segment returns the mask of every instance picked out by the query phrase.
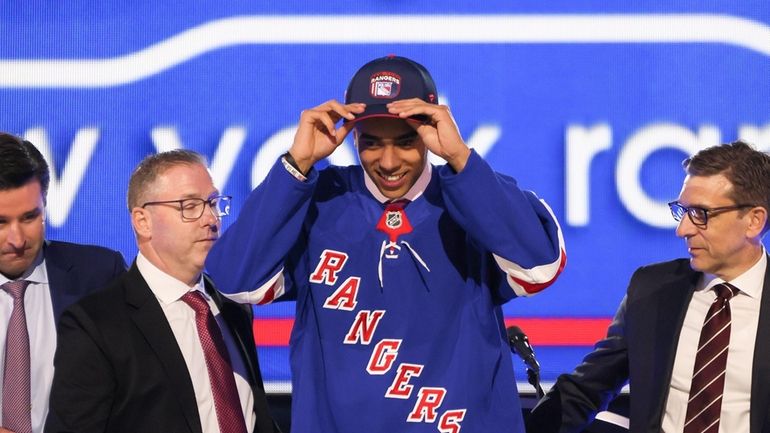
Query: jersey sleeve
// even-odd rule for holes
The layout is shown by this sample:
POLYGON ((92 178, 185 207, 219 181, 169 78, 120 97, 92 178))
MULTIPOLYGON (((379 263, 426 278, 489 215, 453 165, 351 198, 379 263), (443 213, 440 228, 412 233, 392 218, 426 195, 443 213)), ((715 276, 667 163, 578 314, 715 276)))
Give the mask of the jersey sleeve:
POLYGON ((563 269, 566 262, 566 253, 562 231, 550 207, 532 192, 521 190, 514 179, 494 172, 491 167, 474 150, 462 172, 456 173, 448 166, 442 166, 439 173, 445 202, 449 213, 479 245, 492 253, 497 265, 505 274, 509 292, 500 294, 505 300, 517 296, 529 296, 539 292, 553 283, 563 269))
POLYGON ((288 172, 278 160, 271 169, 264 181, 248 196, 235 222, 227 229, 208 254, 206 268, 222 294, 238 303, 267 304, 287 293, 292 288, 284 272, 284 265, 301 236, 302 228, 318 178, 318 172, 313 168, 305 181, 298 180, 288 172))

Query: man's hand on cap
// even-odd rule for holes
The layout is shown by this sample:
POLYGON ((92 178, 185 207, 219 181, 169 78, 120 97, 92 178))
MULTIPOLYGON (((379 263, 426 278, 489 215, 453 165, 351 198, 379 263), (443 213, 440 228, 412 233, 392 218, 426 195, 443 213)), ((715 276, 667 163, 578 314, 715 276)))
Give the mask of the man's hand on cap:
POLYGON ((302 112, 294 141, 289 151, 302 172, 307 173, 316 162, 329 156, 344 140, 348 133, 352 130, 353 124, 344 123, 338 127, 334 126, 343 118, 350 120, 355 118, 354 114, 364 112, 365 104, 353 103, 344 105, 335 100, 330 100, 320 105, 302 112))
POLYGON ((400 100, 388 104, 388 109, 390 113, 409 120, 408 124, 415 129, 429 150, 445 160, 458 173, 464 168, 470 155, 471 151, 463 140, 455 121, 452 116, 448 106, 431 104, 420 99, 416 99, 400 100), (421 123, 408 119, 414 116, 422 116, 427 117, 426 121, 421 123))

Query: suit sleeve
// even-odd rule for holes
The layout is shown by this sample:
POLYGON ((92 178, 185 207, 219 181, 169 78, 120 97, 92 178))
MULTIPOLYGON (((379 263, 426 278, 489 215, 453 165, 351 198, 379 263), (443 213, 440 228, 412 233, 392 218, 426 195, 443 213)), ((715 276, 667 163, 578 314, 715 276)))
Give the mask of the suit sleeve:
POLYGON ((284 295, 293 286, 284 276, 285 261, 291 257, 291 253, 301 241, 300 236, 318 178, 318 172, 312 168, 305 182, 299 181, 287 172, 279 160, 274 165, 263 182, 249 195, 236 221, 228 228, 209 253, 206 262, 207 270, 217 284, 217 289, 227 297, 239 303, 266 304, 284 295))
POLYGON ((539 199, 531 192, 521 190, 514 179, 494 172, 491 168, 474 150, 463 171, 457 175, 447 166, 443 166, 439 172, 445 201, 448 210, 453 219, 464 228, 467 233, 487 251, 491 251, 498 266, 506 276, 508 290, 499 294, 505 300, 517 296, 527 296, 537 293, 552 284, 563 269, 566 262, 566 254, 562 232, 554 215, 545 202, 539 199))
POLYGON ((548 393, 533 409, 527 419, 527 431, 531 433, 561 433, 580 432, 592 422, 598 412, 605 410, 609 404, 619 393, 629 379, 627 342, 625 328, 625 320, 627 301, 627 296, 622 302, 607 332, 607 336, 596 344, 594 350, 586 356, 582 362, 572 373, 561 375, 548 393))
POLYGON ((46 433, 76 432, 81 433, 103 433, 106 429, 116 385, 114 379, 115 373, 112 369, 101 348, 100 339, 96 326, 88 317, 84 311, 76 304, 62 314, 58 327, 58 340, 54 363, 55 370, 50 397, 50 406, 45 428, 46 433))
POLYGON ((126 272, 127 268, 127 265, 124 258, 120 252, 115 251, 113 257, 113 262, 112 277, 114 278, 126 272))

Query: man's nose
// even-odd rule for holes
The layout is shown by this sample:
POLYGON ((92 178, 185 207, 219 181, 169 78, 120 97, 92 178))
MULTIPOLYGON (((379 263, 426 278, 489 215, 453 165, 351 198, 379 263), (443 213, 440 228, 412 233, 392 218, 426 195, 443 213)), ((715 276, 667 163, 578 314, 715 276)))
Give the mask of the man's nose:
POLYGON ((689 216, 685 214, 680 220, 677 226, 676 231, 676 235, 681 238, 686 238, 693 235, 697 233, 698 228, 692 222, 689 216))
POLYGON ((386 170, 390 170, 397 169, 399 165, 400 161, 397 150, 395 146, 391 144, 385 144, 382 149, 382 153, 379 160, 379 164, 382 169, 386 170))
POLYGON ((207 202, 203 205, 209 210, 207 212, 205 209, 201 219, 204 225, 210 225, 218 223, 220 218, 216 207, 211 205, 211 203, 207 202))
POLYGON ((7 243, 11 245, 14 249, 22 249, 25 245, 26 239, 22 230, 21 226, 16 222, 8 224, 6 238, 7 243))

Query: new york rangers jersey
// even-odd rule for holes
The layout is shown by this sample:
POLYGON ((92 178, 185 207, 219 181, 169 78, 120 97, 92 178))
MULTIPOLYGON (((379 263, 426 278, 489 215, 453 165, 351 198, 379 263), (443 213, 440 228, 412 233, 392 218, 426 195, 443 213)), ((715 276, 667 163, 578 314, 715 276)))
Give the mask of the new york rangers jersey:
POLYGON ((296 317, 290 341, 293 392, 292 433, 428 432, 524 432, 521 412, 500 305, 514 298, 534 294, 551 284, 563 268, 566 259, 561 231, 549 208, 531 192, 520 190, 512 178, 495 173, 475 151, 462 172, 456 174, 449 166, 428 166, 407 195, 409 203, 387 204, 360 166, 312 169, 304 182, 295 178, 277 161, 262 184, 249 195, 238 218, 217 243, 207 258, 207 268, 225 295, 241 303, 264 304, 280 299, 296 299, 296 317))

